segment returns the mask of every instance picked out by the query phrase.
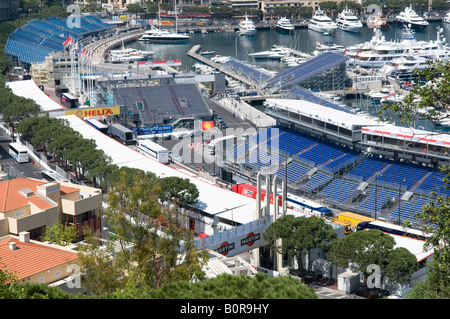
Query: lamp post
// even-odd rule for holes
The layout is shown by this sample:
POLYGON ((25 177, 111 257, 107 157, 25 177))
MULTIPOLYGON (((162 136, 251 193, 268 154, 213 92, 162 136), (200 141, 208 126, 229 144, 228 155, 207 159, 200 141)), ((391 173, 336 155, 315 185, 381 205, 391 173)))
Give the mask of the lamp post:
POLYGON ((403 180, 399 182, 399 196, 398 201, 399 199, 398 215, 398 223, 400 226, 401 222, 401 217, 400 219, 401 213, 401 187, 402 183, 406 181, 406 179, 403 179, 403 180))
POLYGON ((377 181, 378 183, 378 178, 384 176, 381 174, 377 176, 376 175, 375 182, 375 200, 374 207, 375 205, 374 210, 374 218, 376 221, 377 217, 377 192, 378 186, 376 185, 378 185, 377 181))

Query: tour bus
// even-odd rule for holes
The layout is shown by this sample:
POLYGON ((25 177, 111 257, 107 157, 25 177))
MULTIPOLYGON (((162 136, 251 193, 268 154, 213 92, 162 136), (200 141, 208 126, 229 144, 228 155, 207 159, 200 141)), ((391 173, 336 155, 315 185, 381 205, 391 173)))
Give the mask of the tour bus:
POLYGON ((60 99, 63 105, 68 108, 78 108, 79 106, 79 102, 78 98, 71 94, 67 92, 61 94, 61 98, 60 99))
POLYGON ((225 147, 230 147, 231 143, 236 144, 237 140, 236 142, 237 136, 235 135, 228 135, 228 136, 217 138, 213 140, 208 144, 207 149, 211 155, 215 155, 216 147, 217 146, 219 145, 222 146, 222 149, 225 149, 225 147), (232 140, 232 142, 229 141, 232 140))
POLYGON ((287 207, 300 211, 305 212, 310 212, 312 215, 320 217, 328 217, 333 216, 332 210, 322 205, 312 201, 291 194, 287 194, 287 207))
POLYGON ((164 164, 168 164, 169 162, 169 150, 160 145, 149 140, 144 139, 138 141, 138 151, 155 159, 164 164))
POLYGON ((59 174, 55 172, 51 171, 42 171, 41 174, 41 178, 44 180, 51 182, 55 181, 60 182, 68 182, 68 180, 59 174))
POLYGON ((28 149, 19 143, 14 142, 9 144, 9 155, 14 158, 14 159, 20 163, 24 163, 29 161, 28 153, 28 149))

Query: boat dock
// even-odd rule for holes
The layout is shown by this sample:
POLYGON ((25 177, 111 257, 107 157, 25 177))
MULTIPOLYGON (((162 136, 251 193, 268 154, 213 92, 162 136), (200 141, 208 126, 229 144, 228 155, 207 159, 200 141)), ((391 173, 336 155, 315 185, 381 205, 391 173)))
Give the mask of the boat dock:
POLYGON ((188 56, 189 56, 195 59, 216 69, 221 72, 230 76, 248 85, 252 88, 256 88, 258 87, 258 83, 246 77, 242 76, 223 66, 219 64, 214 62, 207 58, 199 54, 198 52, 201 48, 202 47, 198 44, 194 46, 187 52, 188 56))

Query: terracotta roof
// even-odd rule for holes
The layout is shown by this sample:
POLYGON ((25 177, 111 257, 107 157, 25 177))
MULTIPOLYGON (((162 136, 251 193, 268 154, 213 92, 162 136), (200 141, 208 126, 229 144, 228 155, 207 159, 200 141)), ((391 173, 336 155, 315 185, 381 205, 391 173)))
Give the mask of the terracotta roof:
MULTIPOLYGON (((51 203, 39 195, 36 194, 38 185, 42 185, 48 183, 47 181, 19 177, 18 178, 0 182, 0 212, 4 212, 23 207, 31 203, 42 209, 47 209, 53 207, 51 203), (35 194, 32 194, 28 197, 19 191, 26 190, 26 189, 30 190, 35 194)), ((78 189, 65 186, 60 186, 60 189, 63 194, 71 193, 79 190, 78 189)))
POLYGON ((11 237, 0 241, 0 254, 1 262, 6 265, 6 269, 12 272, 17 272, 18 279, 22 279, 60 265, 69 262, 75 261, 78 257, 77 253, 51 247, 36 243, 24 243, 13 237, 11 237), (16 242, 16 249, 12 252, 9 247, 9 242, 16 242))

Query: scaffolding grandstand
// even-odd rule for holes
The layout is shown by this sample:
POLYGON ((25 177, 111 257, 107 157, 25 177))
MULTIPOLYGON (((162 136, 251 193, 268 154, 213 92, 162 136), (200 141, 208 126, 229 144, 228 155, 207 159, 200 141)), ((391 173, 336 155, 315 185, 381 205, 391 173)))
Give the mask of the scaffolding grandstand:
POLYGON ((114 27, 102 22, 99 18, 92 16, 81 16, 79 27, 68 27, 66 20, 54 17, 42 20, 37 19, 29 21, 26 25, 22 26, 11 33, 5 46, 5 53, 16 58, 20 63, 29 64, 43 62, 46 56, 53 52, 59 52, 64 51, 64 42, 69 35, 76 41, 91 36, 97 36, 108 31, 114 27))

